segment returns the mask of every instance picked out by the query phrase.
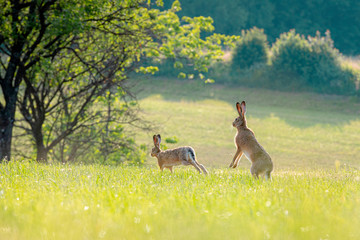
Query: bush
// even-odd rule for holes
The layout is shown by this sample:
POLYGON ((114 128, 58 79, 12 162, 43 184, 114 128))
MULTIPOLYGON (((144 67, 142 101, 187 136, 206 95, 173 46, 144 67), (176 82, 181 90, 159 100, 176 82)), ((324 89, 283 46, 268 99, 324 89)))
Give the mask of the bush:
POLYGON ((341 67, 340 56, 338 50, 333 47, 333 41, 331 40, 330 33, 326 32, 325 37, 321 37, 319 31, 315 37, 309 37, 306 39, 295 32, 295 29, 289 32, 281 35, 272 48, 272 67, 275 80, 277 75, 282 76, 294 76, 286 84, 296 86, 300 90, 306 90, 310 89, 313 91, 322 93, 351 94, 355 93, 355 83, 356 77, 352 72, 341 67))
POLYGON ((178 137, 174 136, 173 137, 169 137, 165 139, 165 142, 170 144, 174 144, 179 142, 179 141, 178 137))
POLYGON ((293 76, 293 81, 299 81, 304 82, 300 86, 306 83, 303 81, 309 76, 307 76, 311 71, 311 67, 310 60, 312 57, 311 49, 310 45, 306 39, 298 34, 296 34, 294 30, 287 33, 281 34, 279 39, 275 43, 272 48, 272 70, 276 72, 276 74, 293 76))
POLYGON ((242 32, 242 36, 235 49, 233 53, 232 65, 232 69, 234 72, 247 69, 257 64, 266 64, 268 57, 269 45, 268 47, 267 37, 264 33, 262 29, 255 28, 242 32))
POLYGON ((334 48, 332 39, 331 39, 329 30, 325 33, 325 37, 321 37, 320 33, 318 31, 315 37, 309 37, 308 40, 311 47, 312 53, 311 63, 313 68, 313 72, 308 80, 308 84, 317 92, 331 93, 342 94, 353 94, 356 89, 355 84, 356 80, 356 76, 351 69, 346 69, 341 66, 341 56, 338 50, 334 48))

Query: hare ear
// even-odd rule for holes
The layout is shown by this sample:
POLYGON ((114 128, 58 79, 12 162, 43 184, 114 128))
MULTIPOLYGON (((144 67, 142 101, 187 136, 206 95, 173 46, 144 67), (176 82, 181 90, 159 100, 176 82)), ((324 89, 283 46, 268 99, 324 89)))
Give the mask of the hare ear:
POLYGON ((158 142, 159 146, 161 142, 161 138, 160 134, 157 135, 158 142))
POLYGON ((158 140, 156 135, 154 135, 153 138, 154 145, 157 146, 157 144, 158 140))
POLYGON ((241 106, 243 116, 244 114, 245 116, 246 110, 246 105, 245 101, 242 101, 241 106))
POLYGON ((242 115, 242 110, 239 102, 236 103, 236 108, 240 116, 242 115))

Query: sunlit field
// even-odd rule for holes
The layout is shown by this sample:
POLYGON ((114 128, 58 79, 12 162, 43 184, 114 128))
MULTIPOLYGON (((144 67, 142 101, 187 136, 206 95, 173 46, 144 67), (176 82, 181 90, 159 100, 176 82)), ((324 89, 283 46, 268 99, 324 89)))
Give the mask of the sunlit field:
MULTIPOLYGON (((222 168, 228 166, 235 152, 235 148, 233 140, 236 130, 231 124, 237 115, 235 108, 236 101, 246 100, 248 125, 255 133, 258 140, 273 158, 276 169, 333 169, 337 166, 349 168, 358 168, 360 164, 360 103, 357 99, 308 93, 287 93, 275 91, 243 88, 239 87, 227 87, 219 85, 206 85, 200 81, 170 81, 147 79, 138 86, 140 105, 143 110, 143 117, 156 125, 157 129, 149 133, 138 131, 136 135, 138 142, 147 144, 150 149, 152 145, 152 134, 159 133, 165 138, 176 136, 180 141, 176 144, 168 144, 163 141, 169 148, 185 145, 190 145, 196 150, 198 159, 207 166, 222 168)), ((246 169, 250 166, 248 160, 243 157, 240 166, 246 169)), ((148 160, 149 164, 155 164, 156 160, 149 156, 148 160)))
POLYGON ((244 170, 213 169, 208 176, 201 175, 191 169, 179 168, 173 175, 168 171, 161 172, 155 169, 132 167, 110 167, 98 165, 86 166, 52 165, 40 165, 33 163, 12 162, 0 165, 0 239, 359 239, 360 209, 360 171, 348 170, 278 171, 271 182, 253 180, 249 173, 244 170))
POLYGON ((359 239, 360 213, 360 105, 356 99, 303 93, 286 93, 264 90, 203 84, 199 81, 167 81, 146 79, 133 89, 138 93, 142 117, 156 126, 152 133, 136 130, 135 138, 139 144, 146 144, 150 155, 153 134, 160 133, 167 148, 190 145, 196 150, 198 161, 204 164, 210 172, 208 176, 200 175, 193 167, 175 167, 173 175, 167 170, 161 172, 156 165, 156 159, 149 157, 144 167, 125 166, 40 164, 16 161, 0 165, 0 239, 252 239, 359 239), (273 158, 275 166, 271 181, 255 180, 250 176, 248 160, 242 158, 239 169, 227 169, 235 151, 233 140, 236 131, 231 124, 236 115, 235 101, 247 100, 248 126, 253 129, 258 140, 273 158), (166 138, 175 136, 179 141, 174 144, 166 143, 166 138))

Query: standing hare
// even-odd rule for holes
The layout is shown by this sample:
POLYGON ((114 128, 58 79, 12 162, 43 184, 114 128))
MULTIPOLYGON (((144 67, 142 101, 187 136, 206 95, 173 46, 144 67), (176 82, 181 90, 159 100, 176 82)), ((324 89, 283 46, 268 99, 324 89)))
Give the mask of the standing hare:
POLYGON ((273 169, 273 164, 270 156, 269 155, 256 139, 254 134, 252 130, 248 128, 245 115, 246 111, 246 105, 244 100, 242 103, 237 102, 236 106, 239 116, 234 120, 233 125, 238 131, 234 139, 237 150, 233 159, 229 167, 236 168, 243 153, 250 160, 252 164, 250 170, 251 174, 257 179, 260 175, 264 174, 266 179, 271 179, 271 173, 273 169))
POLYGON ((188 146, 189 147, 181 147, 174 149, 170 149, 163 152, 160 148, 161 138, 160 134, 153 136, 154 148, 152 149, 151 156, 158 158, 158 164, 162 172, 164 167, 169 169, 172 173, 172 167, 179 165, 193 165, 201 174, 201 169, 205 175, 208 173, 204 166, 196 161, 195 152, 193 148, 188 146))

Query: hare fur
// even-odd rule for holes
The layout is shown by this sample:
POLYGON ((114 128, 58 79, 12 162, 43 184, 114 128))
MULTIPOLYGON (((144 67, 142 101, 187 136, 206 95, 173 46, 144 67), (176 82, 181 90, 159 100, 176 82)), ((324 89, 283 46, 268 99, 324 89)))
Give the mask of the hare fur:
POLYGON ((195 152, 193 148, 189 146, 176 148, 174 149, 170 149, 163 151, 160 148, 161 138, 160 134, 153 136, 154 148, 152 149, 151 156, 157 158, 159 166, 162 172, 164 168, 168 168, 172 172, 173 166, 184 165, 190 165, 194 166, 199 173, 203 172, 205 174, 209 173, 208 172, 205 167, 201 164, 197 162, 195 152))
POLYGON ((229 167, 232 168, 236 168, 243 153, 252 163, 250 171, 254 178, 259 178, 259 175, 264 175, 266 179, 271 179, 271 173, 273 169, 273 163, 269 154, 265 150, 259 143, 256 139, 253 131, 247 127, 246 116, 245 118, 246 108, 246 104, 244 100, 242 103, 237 102, 236 105, 239 115, 234 121, 233 126, 238 129, 234 139, 237 150, 229 167))

